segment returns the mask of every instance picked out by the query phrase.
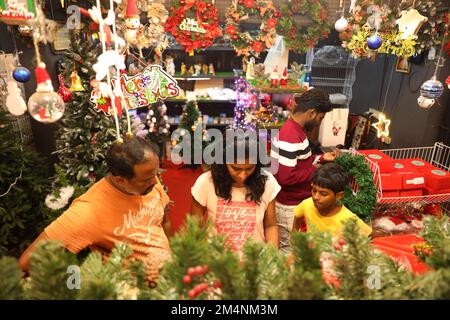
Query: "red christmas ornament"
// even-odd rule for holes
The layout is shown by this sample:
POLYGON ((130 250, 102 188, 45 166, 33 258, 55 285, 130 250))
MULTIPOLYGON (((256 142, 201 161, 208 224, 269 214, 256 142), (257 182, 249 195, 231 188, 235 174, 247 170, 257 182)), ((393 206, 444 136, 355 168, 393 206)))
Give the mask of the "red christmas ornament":
POLYGON ((189 275, 185 275, 183 278, 183 283, 188 284, 192 281, 191 277, 189 275))
POLYGON ((195 276, 196 272, 195 268, 191 267, 187 270, 187 274, 192 277, 193 276, 195 276))
POLYGON ((333 247, 336 251, 340 251, 341 248, 339 244, 337 243, 336 242, 333 246, 333 247))
POLYGON ((338 244, 342 246, 346 244, 345 240, 344 239, 340 239, 338 243, 340 243, 338 244))
POLYGON ((202 266, 199 266, 195 267, 195 273, 198 275, 202 275, 203 273, 203 268, 202 266))
POLYGON ((60 97, 62 98, 65 103, 69 102, 72 98, 72 94, 70 90, 66 87, 65 87, 62 75, 58 75, 59 82, 60 84, 59 88, 57 92, 60 97))
POLYGON ((191 298, 195 298, 196 297, 198 293, 193 289, 188 292, 188 296, 191 298))

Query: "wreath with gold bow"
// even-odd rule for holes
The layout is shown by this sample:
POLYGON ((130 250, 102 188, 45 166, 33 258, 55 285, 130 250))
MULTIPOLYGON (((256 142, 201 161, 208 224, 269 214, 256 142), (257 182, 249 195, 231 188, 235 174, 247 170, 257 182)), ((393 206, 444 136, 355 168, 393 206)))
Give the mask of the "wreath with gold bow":
POLYGON ((191 53, 195 50, 203 49, 212 45, 214 39, 223 33, 219 26, 218 9, 213 5, 211 0, 174 0, 170 9, 170 14, 165 24, 165 30, 173 35, 176 40, 186 51, 191 53))
POLYGON ((277 25, 277 34, 284 36, 285 43, 288 48, 298 53, 302 53, 306 52, 311 48, 315 46, 319 40, 328 37, 330 30, 330 25, 327 20, 328 13, 326 1, 322 0, 313 0, 309 1, 301 0, 291 0, 284 3, 282 7, 282 16, 277 25), (294 17, 299 15, 308 17, 312 20, 312 24, 308 26, 306 32, 300 32, 301 28, 295 20, 294 17))
POLYGON ((271 1, 263 0, 233 0, 232 5, 226 10, 226 18, 225 37, 229 39, 231 43, 238 55, 253 55, 257 57, 264 50, 271 47, 274 42, 276 35, 276 31, 277 19, 282 15, 276 9, 271 1), (257 16, 257 20, 261 22, 257 35, 253 36, 248 32, 241 32, 240 28, 242 24, 249 20, 253 16, 257 16))

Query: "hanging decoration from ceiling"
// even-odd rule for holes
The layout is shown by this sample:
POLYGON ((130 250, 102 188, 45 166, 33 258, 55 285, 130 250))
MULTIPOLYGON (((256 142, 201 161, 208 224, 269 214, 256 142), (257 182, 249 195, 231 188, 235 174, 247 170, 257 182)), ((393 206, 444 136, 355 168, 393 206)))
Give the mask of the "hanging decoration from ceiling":
POLYGON ((399 15, 402 11, 416 9, 419 14, 427 19, 420 28, 416 34, 417 36, 415 50, 418 54, 433 47, 442 45, 441 41, 449 25, 448 8, 444 5, 442 1, 420 0, 404 0, 399 7, 399 15))
POLYGON ((347 29, 348 25, 348 21, 345 17, 344 14, 345 6, 345 2, 342 0, 340 0, 339 9, 341 12, 341 17, 336 21, 334 26, 336 31, 340 32, 344 32, 347 29))
POLYGON ((409 57, 415 53, 415 35, 404 36, 403 33, 398 31, 396 22, 397 16, 391 9, 388 4, 380 0, 375 0, 371 1, 363 1, 355 5, 353 9, 353 14, 349 16, 347 29, 339 34, 340 39, 343 41, 342 46, 351 52, 352 56, 356 58, 375 58, 377 53, 384 53, 393 54, 398 56, 409 57))
POLYGON ((327 20, 328 14, 327 5, 327 1, 323 0, 310 1, 296 0, 292 0, 283 2, 281 11, 283 15, 276 22, 277 34, 284 36, 284 40, 288 49, 300 53, 304 53, 317 44, 319 40, 328 37, 330 30, 330 25, 327 20), (302 27, 297 21, 299 16, 307 17, 312 20, 312 24, 308 25, 305 32, 302 27))
POLYGON ((114 88, 113 91, 118 87, 120 87, 123 93, 128 109, 134 109, 147 106, 158 101, 177 96, 180 90, 176 80, 175 80, 158 65, 150 65, 144 69, 142 73, 129 77, 123 73, 119 78, 116 77, 111 79, 114 88))
POLYGON ((262 0, 233 0, 231 5, 227 10, 225 15, 226 19, 225 36, 231 43, 238 55, 242 55, 247 56, 252 55, 258 57, 261 52, 269 48, 273 45, 276 36, 277 18, 281 18, 281 14, 273 5, 272 1, 262 0), (261 22, 259 29, 256 35, 252 35, 247 31, 241 31, 241 25, 253 17, 261 22))
POLYGON ((206 0, 202 1, 196 0, 174 0, 172 4, 169 15, 164 26, 166 31, 171 33, 179 44, 188 52, 193 56, 194 50, 204 49, 212 45, 215 38, 223 34, 219 26, 218 9, 213 5, 212 0, 206 0))

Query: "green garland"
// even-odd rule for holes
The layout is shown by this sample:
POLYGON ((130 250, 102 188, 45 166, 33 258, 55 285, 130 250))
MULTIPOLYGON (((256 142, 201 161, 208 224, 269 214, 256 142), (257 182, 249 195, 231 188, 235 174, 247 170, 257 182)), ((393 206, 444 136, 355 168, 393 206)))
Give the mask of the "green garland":
POLYGON ((277 24, 277 33, 283 36, 286 45, 288 49, 301 54, 306 52, 317 44, 319 40, 328 37, 330 30, 330 25, 327 19, 328 15, 327 2, 323 0, 313 0, 309 1, 297 0, 291 0, 284 3, 281 10, 282 15, 277 24), (308 26, 306 32, 302 32, 301 28, 295 20, 297 15, 305 16, 311 18, 312 24, 308 26))
POLYGON ((336 159, 336 163, 344 167, 349 176, 354 178, 359 188, 358 193, 354 194, 350 186, 347 187, 344 192, 344 196, 342 203, 351 211, 367 222, 371 218, 377 203, 377 190, 373 180, 373 173, 365 160, 364 156, 353 156, 349 154, 343 154, 336 159))

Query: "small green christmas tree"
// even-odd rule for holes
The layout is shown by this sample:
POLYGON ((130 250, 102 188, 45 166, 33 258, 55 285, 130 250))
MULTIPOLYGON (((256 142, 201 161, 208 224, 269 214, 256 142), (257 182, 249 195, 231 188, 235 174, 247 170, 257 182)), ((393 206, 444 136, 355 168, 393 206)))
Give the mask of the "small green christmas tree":
POLYGON ((0 300, 15 300, 23 298, 23 289, 21 283, 22 273, 18 266, 17 260, 12 257, 2 257, 0 260, 0 300))

